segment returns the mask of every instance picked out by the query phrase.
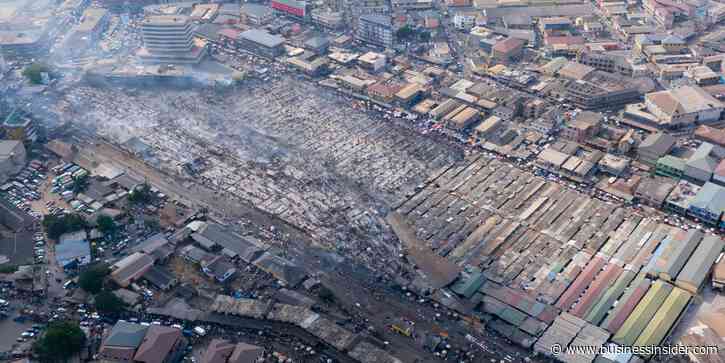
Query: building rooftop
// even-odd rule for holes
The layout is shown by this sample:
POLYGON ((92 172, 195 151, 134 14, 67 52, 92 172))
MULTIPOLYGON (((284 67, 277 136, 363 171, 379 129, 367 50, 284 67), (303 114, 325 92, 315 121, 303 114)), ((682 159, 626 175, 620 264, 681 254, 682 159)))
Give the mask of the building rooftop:
POLYGON ((147 17, 142 20, 143 24, 154 25, 183 25, 191 21, 188 16, 180 15, 152 15, 147 17))
POLYGON ((89 8, 84 11, 81 22, 82 23, 78 24, 75 30, 79 32, 86 32, 91 31, 97 27, 101 20, 109 12, 105 9, 101 8, 89 8))
POLYGON ((382 15, 376 14, 367 14, 360 16, 359 20, 374 23, 379 25, 388 27, 392 26, 392 18, 389 16, 382 15))
POLYGON ((706 92, 701 88, 697 86, 684 86, 678 88, 646 94, 647 99, 654 104, 665 113, 671 116, 706 111, 718 107, 723 107, 722 103, 706 92))
POLYGON ((272 48, 280 46, 284 43, 284 38, 276 35, 273 35, 265 31, 258 29, 250 29, 239 34, 239 38, 248 40, 262 45, 269 48, 272 48))
POLYGON ((143 341, 147 331, 148 327, 138 324, 122 321, 118 321, 111 330, 103 345, 108 346, 135 348, 139 347, 143 341))
POLYGON ((164 326, 153 325, 148 328, 144 337, 134 356, 134 360, 138 362, 149 363, 164 363, 167 357, 174 349, 176 344, 181 338, 182 334, 180 329, 164 326))

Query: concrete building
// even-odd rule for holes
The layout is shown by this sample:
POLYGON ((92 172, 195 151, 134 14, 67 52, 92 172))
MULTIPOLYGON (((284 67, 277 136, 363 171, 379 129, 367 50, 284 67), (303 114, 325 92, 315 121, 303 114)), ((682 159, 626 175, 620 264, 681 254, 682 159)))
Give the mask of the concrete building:
POLYGON ((678 179, 682 177, 685 171, 685 167, 686 161, 681 158, 670 155, 666 155, 657 160, 655 171, 656 175, 662 176, 666 176, 671 178, 678 179))
POLYGON ((420 10, 429 9, 433 7, 433 0, 391 0, 391 5, 393 9, 414 10, 420 10))
POLYGON ((700 184, 710 181, 714 171, 718 164, 725 156, 725 150, 719 147, 709 143, 702 143, 686 161, 684 171, 684 176, 690 180, 700 184))
POLYGON ((525 42, 524 40, 512 37, 506 39, 498 42, 492 47, 492 51, 491 55, 493 59, 500 62, 507 63, 511 62, 517 59, 521 56, 525 42))
POLYGON ((335 30, 340 28, 345 25, 344 20, 344 13, 337 11, 333 11, 325 9, 315 9, 311 11, 311 18, 313 23, 324 28, 335 30))
POLYGON ((566 121, 561 131, 561 136, 565 138, 582 144, 587 140, 593 137, 599 132, 603 118, 602 113, 587 111, 582 111, 573 116, 571 120, 566 121))
POLYGON ((213 339, 206 348, 198 361, 201 363, 230 363, 251 362, 255 362, 263 357, 264 349, 261 347, 239 342, 235 344, 222 339, 213 339))
POLYGON ((670 152, 676 143, 676 139, 671 135, 660 132, 651 134, 638 146, 637 152, 640 161, 646 164, 655 165, 660 158, 670 152))
POLYGON ((355 37, 358 41, 382 47, 392 47, 394 39, 394 28, 392 23, 392 19, 388 16, 376 14, 362 15, 358 20, 358 27, 355 33, 355 37))
POLYGON ((467 31, 471 29, 475 26, 476 22, 476 13, 456 13, 453 18, 453 24, 455 28, 460 30, 467 31))
POLYGON ((64 268, 72 268, 85 265, 91 262, 91 253, 86 231, 78 231, 76 232, 66 233, 60 236, 58 242, 55 247, 55 254, 58 265, 64 268))
POLYGON ((359 57, 357 60, 358 63, 362 68, 372 72, 376 72, 384 68, 386 64, 386 57, 384 54, 373 52, 368 52, 359 57))
POLYGON ((145 253, 137 252, 130 255, 115 263, 111 268, 111 277, 120 287, 128 287, 131 283, 140 279, 154 264, 154 259, 145 253))
POLYGON ((261 56, 272 59, 284 53, 284 40, 281 36, 274 35, 259 29, 250 29, 239 34, 238 42, 240 47, 246 50, 261 56))
POLYGON ((141 29, 144 47, 139 50, 138 55, 143 61, 151 63, 186 64, 192 64, 199 63, 205 54, 205 49, 195 46, 193 42, 193 34, 194 26, 189 17, 181 15, 156 15, 146 17, 141 23, 141 29))
POLYGON ((698 219, 704 223, 711 226, 718 227, 723 214, 725 211, 725 187, 710 182, 706 182, 698 192, 690 204, 687 213, 690 216, 698 219))
POLYGON ((9 177, 21 171, 25 166, 27 161, 26 158, 26 152, 24 144, 20 141, 16 140, 0 140, 0 183, 4 182, 9 179, 9 177))
POLYGON ((8 139, 26 142, 35 142, 37 139, 37 132, 32 119, 24 112, 18 109, 14 109, 5 119, 2 126, 6 136, 8 139))
POLYGON ((249 3, 245 3, 241 9, 240 17, 243 22, 249 25, 256 26, 261 26, 266 24, 270 22, 274 19, 274 12, 270 7, 258 4, 249 3))
POLYGON ((645 105, 648 112, 655 116, 658 127, 669 129, 678 129, 692 127, 698 124, 714 122, 720 120, 724 108, 721 102, 697 86, 685 86, 673 89, 645 94, 645 105))
POLYGON ((281 14, 285 15, 299 18, 303 18, 307 16, 308 1, 304 0, 272 0, 271 5, 272 9, 281 14))
POLYGON ((567 82, 565 87, 566 97, 571 103, 578 107, 586 110, 620 106, 635 101, 641 96, 638 87, 629 79, 611 73, 595 70, 588 73, 580 79, 573 79, 567 82))
POLYGON ((97 8, 89 8, 84 11, 80 23, 73 28, 66 36, 62 47, 62 51, 65 55, 73 57, 78 55, 90 48, 96 43, 107 26, 109 17, 107 9, 97 8))
POLYGON ((634 197, 641 203, 656 208, 660 208, 667 197, 675 186, 676 182, 672 178, 655 176, 653 177, 647 177, 642 179, 635 192, 634 197))

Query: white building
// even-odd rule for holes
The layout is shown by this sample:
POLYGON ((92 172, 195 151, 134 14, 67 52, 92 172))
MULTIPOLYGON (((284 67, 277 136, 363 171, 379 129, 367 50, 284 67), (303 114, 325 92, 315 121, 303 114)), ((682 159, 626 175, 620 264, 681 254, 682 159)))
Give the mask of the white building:
POLYGON ((476 18, 475 14, 459 13, 453 17, 453 23, 455 28, 461 30, 469 30, 473 28, 476 24, 476 18))
POLYGON ((0 140, 0 182, 6 181, 10 176, 17 173, 22 170, 26 163, 26 151, 22 142, 17 140, 0 140))
POLYGON ((141 59, 148 62, 157 63, 181 63, 185 64, 198 63, 204 55, 205 50, 194 46, 193 39, 193 24, 188 16, 176 15, 157 15, 146 17, 141 24, 141 28, 144 46, 138 53, 141 59))
POLYGON ((664 128, 672 129, 676 129, 694 126, 695 122, 702 123, 707 123, 716 121, 720 119, 724 108, 722 103, 698 86, 684 86, 674 89, 650 93, 645 96, 645 105, 648 112, 655 116, 659 125, 664 128))

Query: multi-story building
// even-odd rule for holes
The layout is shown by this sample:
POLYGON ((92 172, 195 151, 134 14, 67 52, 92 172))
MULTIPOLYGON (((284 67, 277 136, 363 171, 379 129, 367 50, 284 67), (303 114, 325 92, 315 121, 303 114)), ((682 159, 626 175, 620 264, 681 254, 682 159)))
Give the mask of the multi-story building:
POLYGON ((433 0, 391 0, 391 4, 394 10, 395 9, 414 10, 418 10, 429 9, 433 7, 433 0))
POLYGON ((369 15, 364 15, 359 18, 357 30, 355 36, 358 41, 383 47, 393 47, 394 31, 392 20, 389 16, 374 14, 369 15))
POLYGON ((308 13, 307 9, 308 5, 307 1, 303 0, 272 0, 271 5, 272 9, 276 11, 281 14, 295 17, 304 18, 308 13))
POLYGON ((146 17, 141 24, 141 29, 144 46, 139 50, 138 54, 143 61, 154 63, 167 63, 172 64, 176 63, 191 64, 198 63, 203 57, 206 49, 195 46, 193 42, 193 25, 188 16, 178 15, 155 15, 146 17))
POLYGON ((697 193, 695 197, 690 204, 688 209, 687 214, 702 221, 704 223, 711 226, 718 226, 722 216, 725 211, 725 187, 709 182, 707 182, 697 193))
POLYGON ((671 135, 660 132, 649 135, 638 147, 637 152, 640 161, 646 164, 653 165, 657 163, 658 159, 669 153, 676 143, 676 139, 671 135))
POLYGON ((241 48, 261 56, 272 59, 284 53, 284 39, 280 37, 258 29, 250 29, 239 34, 238 43, 241 48))
POLYGON ((107 10, 102 8, 88 8, 83 13, 80 23, 71 30, 64 40, 62 50, 64 54, 72 57, 80 54, 90 48, 96 43, 107 26, 109 16, 107 10))
POLYGON ((466 31, 472 29, 476 24, 476 13, 456 13, 453 18, 453 24, 456 29, 462 30, 466 31))
POLYGON ((25 113, 17 109, 14 109, 3 122, 3 129, 7 139, 16 140, 24 142, 33 142, 37 140, 37 132, 32 119, 25 113))
POLYGON ((0 140, 0 182, 5 182, 10 176, 19 172, 26 166, 26 151, 23 143, 17 140, 0 140))
POLYGON ((247 3, 242 6, 240 17, 247 24, 255 26, 260 26, 269 23, 274 17, 273 11, 270 7, 257 4, 247 3))
POLYGON ((319 26, 330 29, 338 29, 344 26, 344 13, 337 11, 333 11, 325 9, 315 9, 311 11, 311 18, 313 23, 319 26))
POLYGON ((679 88, 649 93, 645 95, 645 105, 648 112, 653 115, 656 120, 657 126, 666 129, 680 129, 694 126, 697 123, 707 123, 720 120, 722 112, 725 108, 722 103, 698 86, 684 86, 679 88))
POLYGON ((666 155, 657 160, 656 168, 655 171, 656 175, 662 176, 666 176, 671 178, 678 179, 682 177, 684 173, 685 165, 685 161, 681 158, 674 156, 670 155, 666 155))
POLYGON ((617 76, 617 75, 597 70, 589 73, 581 79, 570 80, 566 86, 566 95, 569 101, 576 106, 583 109, 599 109, 609 107, 618 106, 632 102, 636 100, 641 96, 637 86, 630 81, 617 76))
POLYGON ((587 111, 582 111, 576 115, 570 120, 565 122, 564 126, 561 130, 561 137, 580 143, 584 143, 588 139, 593 137, 599 132, 603 115, 599 113, 587 111))

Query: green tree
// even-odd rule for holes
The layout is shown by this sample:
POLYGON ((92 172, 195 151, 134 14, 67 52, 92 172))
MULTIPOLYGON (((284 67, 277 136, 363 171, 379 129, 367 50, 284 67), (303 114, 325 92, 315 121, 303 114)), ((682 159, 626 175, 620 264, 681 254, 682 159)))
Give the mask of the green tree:
POLYGON ((99 215, 96 220, 99 230, 105 234, 113 234, 117 231, 117 226, 115 222, 112 217, 105 215, 99 215))
POLYGON ((431 33, 428 31, 421 31, 418 35, 420 40, 424 42, 428 42, 431 38, 431 33))
POLYGON ((105 277, 110 273, 109 269, 107 265, 103 264, 99 264, 89 268, 81 273, 78 281, 81 288, 86 291, 93 294, 97 294, 102 290, 105 277))
POLYGON ((331 303, 335 301, 335 296, 332 290, 328 288, 325 286, 320 286, 320 288, 318 292, 318 296, 324 301, 331 303))
POLYGON ((40 84, 42 81, 42 72, 49 72, 49 68, 46 64, 36 62, 24 68, 23 74, 31 83, 36 84, 40 84))
POLYGON ((52 322, 46 331, 33 345, 33 350, 40 362, 65 362, 70 358, 81 351, 85 342, 86 336, 77 324, 68 321, 52 322))
POLYGON ((98 311, 104 314, 109 315, 116 315, 121 312, 122 312, 125 306, 124 302, 111 292, 107 291, 103 291, 95 295, 95 306, 98 311))
POLYGON ((146 204, 152 200, 152 195, 149 184, 144 183, 144 184, 138 186, 133 190, 129 194, 128 200, 134 204, 146 204))
POLYGON ((0 266, 0 273, 4 273, 8 274, 16 272, 18 270, 18 266, 16 265, 10 264, 7 264, 0 266))
POLYGON ((395 34, 397 38, 402 40, 407 39, 413 36, 415 32, 409 25, 404 25, 404 26, 398 29, 395 34))
POLYGON ((89 183, 88 176, 89 175, 83 175, 73 179, 73 192, 75 193, 79 193, 84 191, 87 187, 89 183))
POLYGON ((68 214, 59 217, 54 215, 48 215, 44 217, 43 224, 49 237, 52 239, 57 239, 61 235, 68 232, 78 231, 86 227, 86 223, 83 218, 76 214, 68 214))

